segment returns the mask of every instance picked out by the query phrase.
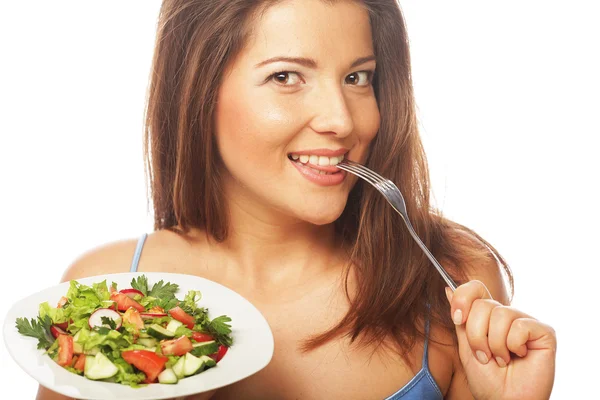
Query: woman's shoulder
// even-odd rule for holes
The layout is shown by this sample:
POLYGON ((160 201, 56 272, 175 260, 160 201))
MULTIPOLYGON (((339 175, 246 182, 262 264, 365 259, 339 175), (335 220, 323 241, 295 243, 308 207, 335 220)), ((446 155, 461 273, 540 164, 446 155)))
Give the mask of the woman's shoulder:
MULTIPOLYGON (((74 261, 65 271, 61 280, 63 282, 98 275, 129 272, 139 240, 142 235, 136 237, 117 240, 99 245, 84 252, 74 260, 74 261)), ((150 249, 154 248, 154 251, 160 254, 168 254, 169 250, 180 244, 181 240, 177 238, 177 234, 167 230, 160 230, 147 235, 144 244, 142 255, 150 249), (167 251, 156 251, 157 247, 167 251)), ((143 261, 147 264, 147 260, 143 261)))

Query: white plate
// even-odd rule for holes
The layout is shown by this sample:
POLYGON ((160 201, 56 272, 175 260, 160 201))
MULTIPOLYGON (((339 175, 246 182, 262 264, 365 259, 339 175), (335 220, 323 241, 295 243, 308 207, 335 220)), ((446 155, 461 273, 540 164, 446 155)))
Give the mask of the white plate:
POLYGON ((180 285, 176 297, 182 300, 188 290, 201 290, 202 298, 198 304, 208 309, 210 319, 223 315, 231 317, 233 345, 216 367, 191 377, 186 378, 173 385, 153 384, 138 388, 133 388, 121 384, 92 381, 65 370, 37 349, 37 339, 20 335, 15 326, 15 322, 18 317, 37 318, 40 303, 47 301, 52 305, 57 303, 61 296, 66 295, 69 285, 67 281, 32 295, 14 304, 7 314, 3 330, 5 342, 9 352, 18 365, 42 385, 61 394, 78 399, 105 399, 152 400, 173 398, 213 390, 241 380, 263 369, 271 360, 274 349, 274 342, 271 330, 265 318, 250 302, 235 292, 215 282, 195 276, 167 273, 136 272, 104 275, 78 279, 79 283, 87 285, 106 279, 108 285, 115 281, 119 289, 128 288, 132 279, 140 275, 147 275, 149 287, 160 280, 180 285))

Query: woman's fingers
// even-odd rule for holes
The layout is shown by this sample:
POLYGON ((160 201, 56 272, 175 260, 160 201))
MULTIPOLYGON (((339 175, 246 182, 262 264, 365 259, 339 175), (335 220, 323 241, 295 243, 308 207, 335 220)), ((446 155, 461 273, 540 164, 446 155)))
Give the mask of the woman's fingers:
MULTIPOLYGON (((508 337, 513 325, 514 321, 520 318, 529 318, 528 315, 514 308, 500 305, 492 310, 490 317, 490 321, 488 337, 488 341, 490 348, 497 363, 500 367, 504 367, 511 361, 510 351, 512 351, 508 344, 508 337)), ((520 355, 522 354, 516 353, 514 353, 520 355)))
POLYGON ((488 299, 478 299, 473 302, 466 320, 466 335, 470 346, 476 358, 483 364, 487 364, 490 359, 492 352, 488 344, 488 331, 490 324, 490 318, 494 308, 498 307, 499 303, 488 299))
POLYGON ((507 346, 510 351, 521 357, 525 356, 529 350, 549 350, 556 351, 556 334, 553 328, 533 318, 528 317, 519 318, 513 321, 507 337, 507 346))
POLYGON ((451 304, 451 313, 453 321, 456 325, 460 325, 464 323, 471 309, 473 302, 478 299, 491 299, 491 296, 486 286, 480 281, 474 280, 466 283, 458 287, 453 294, 448 288, 446 293, 451 304))
MULTIPOLYGON (((491 299, 490 293, 481 281, 471 281, 458 287, 453 294, 449 288, 446 288, 446 293, 451 306, 451 316, 458 329, 465 338, 463 342, 467 343, 472 353, 481 364, 486 364, 493 358, 499 366, 504 367, 509 363, 511 358, 510 353, 514 349, 509 346, 508 338, 514 321, 523 318, 530 318, 530 316, 513 308, 504 306, 498 302, 491 299)), ((520 346, 515 353, 522 356, 526 353, 521 342, 525 332, 514 333, 513 342, 520 346)))

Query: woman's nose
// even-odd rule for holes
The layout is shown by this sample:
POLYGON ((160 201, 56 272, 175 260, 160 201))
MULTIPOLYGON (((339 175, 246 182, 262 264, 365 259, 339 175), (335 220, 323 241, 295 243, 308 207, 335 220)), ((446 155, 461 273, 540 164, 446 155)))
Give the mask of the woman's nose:
POLYGON ((320 134, 331 134, 341 137, 345 137, 352 133, 354 126, 352 116, 343 92, 342 88, 338 86, 319 90, 314 97, 309 100, 313 103, 313 117, 310 125, 313 130, 320 134))

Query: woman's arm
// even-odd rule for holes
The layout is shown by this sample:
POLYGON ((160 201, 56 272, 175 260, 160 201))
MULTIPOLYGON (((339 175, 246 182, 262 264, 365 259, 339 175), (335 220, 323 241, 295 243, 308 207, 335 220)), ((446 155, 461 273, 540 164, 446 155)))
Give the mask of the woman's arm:
POLYGON ((70 398, 52 391, 40 385, 39 388, 36 399, 39 400, 75 400, 77 399, 70 398))

